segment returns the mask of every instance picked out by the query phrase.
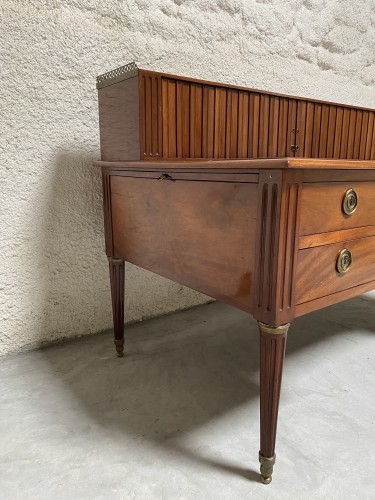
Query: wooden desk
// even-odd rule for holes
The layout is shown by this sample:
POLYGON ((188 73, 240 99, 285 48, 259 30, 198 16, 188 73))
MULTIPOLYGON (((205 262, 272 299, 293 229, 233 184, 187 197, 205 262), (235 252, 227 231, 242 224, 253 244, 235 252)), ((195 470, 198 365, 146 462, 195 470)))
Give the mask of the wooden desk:
POLYGON ((261 423, 260 457, 262 482, 271 482, 275 453, 276 428, 285 345, 289 324, 295 317, 349 298, 375 288, 375 162, 354 162, 346 160, 300 160, 287 158, 278 160, 246 160, 160 163, 122 162, 96 162, 103 174, 106 252, 109 260, 116 348, 119 356, 123 356, 124 334, 124 261, 130 262, 248 312, 258 320, 260 335, 260 401, 261 423))
MULTIPOLYGON (((354 109, 354 127, 344 121, 346 106, 339 121, 338 105, 324 104, 320 106, 336 106, 334 121, 330 121, 330 108, 327 117, 327 131, 319 121, 320 144, 308 130, 314 130, 299 106, 299 97, 288 107, 299 122, 293 128, 278 121, 277 131, 270 132, 270 113, 266 132, 265 117, 257 133, 257 147, 283 152, 292 151, 293 157, 230 159, 231 152, 239 156, 240 148, 254 151, 254 125, 247 114, 246 142, 238 131, 244 113, 239 106, 241 90, 236 90, 237 122, 232 121, 233 101, 229 110, 226 96, 226 118, 232 122, 228 133, 219 103, 212 117, 204 114, 204 83, 200 92, 189 90, 186 106, 190 113, 190 125, 182 125, 187 116, 176 113, 176 94, 173 102, 158 100, 170 83, 155 83, 160 76, 146 76, 151 80, 142 83, 142 92, 150 85, 150 101, 140 99, 139 72, 133 68, 131 78, 117 80, 121 75, 111 75, 109 87, 101 87, 105 78, 99 81, 100 122, 103 160, 94 163, 102 168, 106 251, 109 261, 116 351, 122 357, 124 342, 124 261, 130 262, 248 312, 258 321, 260 333, 260 447, 261 481, 266 484, 272 480, 279 399, 286 340, 290 322, 296 317, 357 295, 375 288, 375 160, 375 128, 371 110, 354 109), (336 140, 332 131, 347 129, 348 136, 340 135, 339 155, 357 158, 334 158, 336 140), (303 158, 298 155, 306 149, 311 152, 330 154, 332 158, 303 158), (196 129, 198 118, 191 129, 193 108, 203 114, 198 135, 196 129), (296 136, 303 127, 304 132, 301 147, 296 148, 296 136), (164 105, 174 120, 160 118, 164 105), (214 159, 205 159, 202 154, 211 151, 214 159), (217 139, 224 130, 225 146, 217 139), (293 148, 288 147, 289 129, 292 136, 293 148), (211 124, 213 150, 208 144, 211 124), (150 119, 139 119, 145 109, 150 119), (190 137, 185 141, 182 129, 190 137), (219 157, 229 151, 226 160, 219 157), (333 146, 327 141, 332 136, 333 146)), ((290 99, 278 96, 277 117, 282 115, 281 99, 290 99)))

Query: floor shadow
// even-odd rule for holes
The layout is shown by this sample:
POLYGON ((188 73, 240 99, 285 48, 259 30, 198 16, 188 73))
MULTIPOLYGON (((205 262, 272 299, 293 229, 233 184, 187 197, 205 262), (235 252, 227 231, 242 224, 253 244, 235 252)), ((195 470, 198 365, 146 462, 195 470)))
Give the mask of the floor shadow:
MULTIPOLYGON (((215 419, 259 397, 258 374, 258 335, 256 322, 247 314, 218 302, 127 327, 126 342, 126 357, 122 359, 115 358, 110 332, 85 338, 43 350, 43 356, 50 366, 53 375, 69 389, 85 413, 85 417, 106 428, 115 429, 121 439, 121 433, 131 434, 137 439, 147 440, 164 449, 183 454, 184 458, 204 466, 217 469, 258 482, 258 471, 241 468, 223 460, 190 449, 185 444, 185 437, 215 419)), ((352 328, 361 329, 361 321, 365 333, 375 331, 375 309, 370 301, 357 298, 298 319, 293 324, 289 334, 286 363, 301 350, 339 335, 347 334, 352 328)))

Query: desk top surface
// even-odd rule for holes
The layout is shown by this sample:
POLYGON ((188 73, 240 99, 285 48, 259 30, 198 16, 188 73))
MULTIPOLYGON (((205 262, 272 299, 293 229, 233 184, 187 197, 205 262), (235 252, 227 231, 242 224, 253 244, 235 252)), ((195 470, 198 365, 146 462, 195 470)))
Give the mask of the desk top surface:
POLYGON ((184 168, 203 169, 252 169, 256 170, 269 169, 335 169, 339 170, 346 169, 375 169, 375 161, 334 159, 298 158, 287 158, 247 159, 221 160, 186 159, 157 161, 152 160, 140 161, 120 161, 116 162, 102 161, 94 161, 92 165, 100 167, 107 167, 119 169, 152 170, 154 169, 161 170, 184 168))

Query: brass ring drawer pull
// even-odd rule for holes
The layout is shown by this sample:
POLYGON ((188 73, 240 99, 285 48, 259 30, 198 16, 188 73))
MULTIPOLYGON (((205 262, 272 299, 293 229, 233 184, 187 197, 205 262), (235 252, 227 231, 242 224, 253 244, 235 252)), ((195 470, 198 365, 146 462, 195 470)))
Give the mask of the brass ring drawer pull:
POLYGON ((359 197, 358 196, 357 192, 353 189, 348 189, 345 193, 342 204, 342 208, 345 214, 350 215, 354 213, 358 206, 359 197))
POLYGON ((348 249, 342 249, 338 255, 336 262, 336 269, 338 273, 342 274, 346 273, 349 269, 352 263, 352 254, 350 250, 348 249))

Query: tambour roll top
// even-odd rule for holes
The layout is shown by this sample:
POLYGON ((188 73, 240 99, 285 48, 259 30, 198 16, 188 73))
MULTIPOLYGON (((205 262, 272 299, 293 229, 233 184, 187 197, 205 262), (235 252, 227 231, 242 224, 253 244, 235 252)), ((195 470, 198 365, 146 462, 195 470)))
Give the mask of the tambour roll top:
POLYGON ((194 159, 226 159, 295 157, 375 160, 375 110, 277 94, 139 69, 134 62, 97 77, 102 161, 194 159))

